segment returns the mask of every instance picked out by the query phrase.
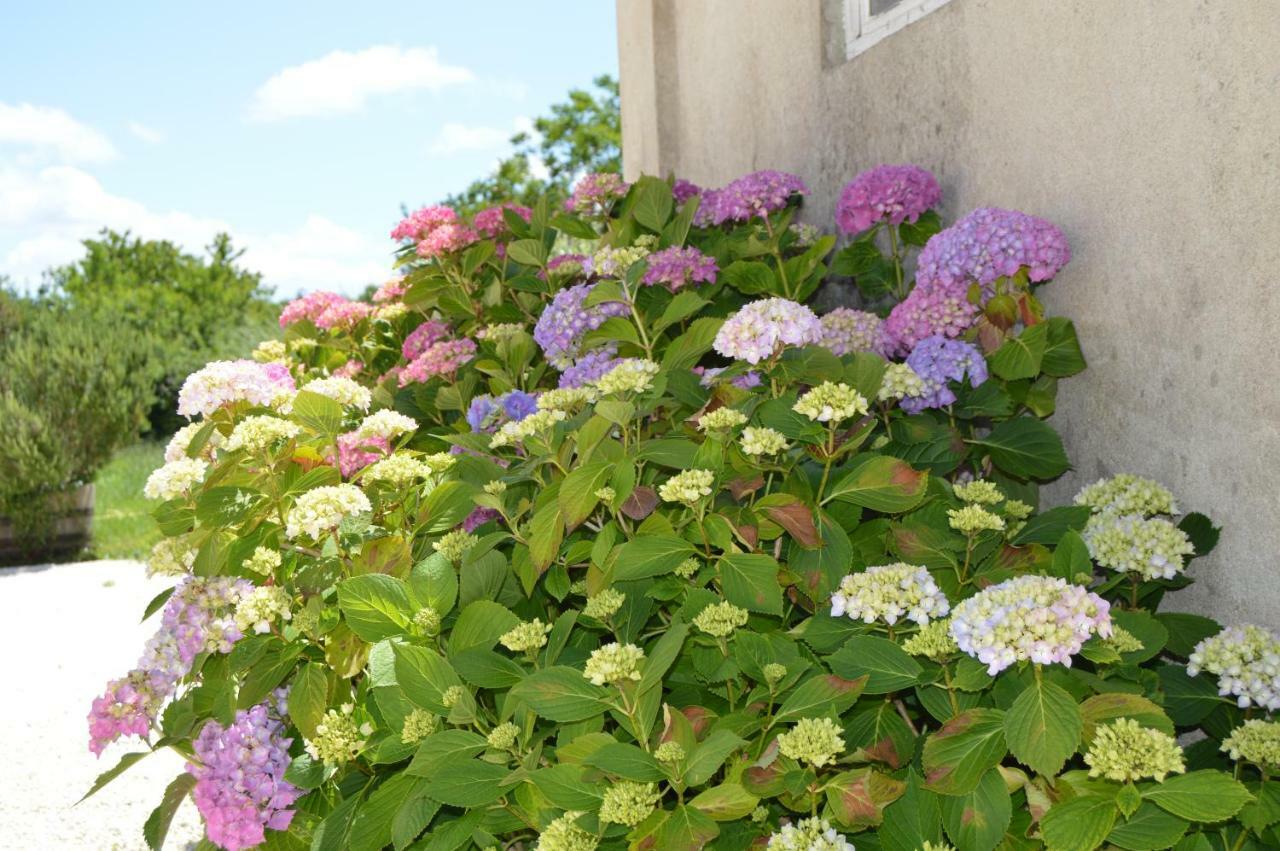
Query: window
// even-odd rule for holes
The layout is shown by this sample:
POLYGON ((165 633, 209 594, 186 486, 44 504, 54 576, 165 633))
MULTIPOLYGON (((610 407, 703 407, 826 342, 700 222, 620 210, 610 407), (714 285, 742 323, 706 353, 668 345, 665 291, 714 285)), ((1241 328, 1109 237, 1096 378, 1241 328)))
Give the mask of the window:
POLYGON ((950 1, 948 0, 844 0, 845 58, 851 58, 873 46, 881 40, 950 1))

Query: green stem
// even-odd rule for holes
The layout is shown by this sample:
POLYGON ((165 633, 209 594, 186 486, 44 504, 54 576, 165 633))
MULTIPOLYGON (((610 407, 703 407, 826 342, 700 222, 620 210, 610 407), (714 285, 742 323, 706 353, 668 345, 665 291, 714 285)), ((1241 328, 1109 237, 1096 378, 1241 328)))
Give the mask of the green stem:
POLYGON ((905 298, 907 294, 904 285, 904 277, 899 244, 897 234, 897 228, 892 225, 887 226, 891 248, 893 262, 895 271, 896 283, 895 294, 900 300, 905 298))

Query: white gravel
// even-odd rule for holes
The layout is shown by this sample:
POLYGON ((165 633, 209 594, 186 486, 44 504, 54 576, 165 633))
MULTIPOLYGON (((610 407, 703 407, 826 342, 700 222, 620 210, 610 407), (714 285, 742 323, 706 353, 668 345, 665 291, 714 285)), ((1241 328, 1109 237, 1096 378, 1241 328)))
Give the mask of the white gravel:
MULTIPOLYGON (((157 627, 157 619, 138 624, 147 603, 173 580, 148 580, 140 563, 121 561, 102 561, 23 568, 0 568, 0 646, 6 674, 0 701, 0 849, 18 851, 41 849, 81 849, 103 851, 146 849, 141 829, 169 782, 183 770, 183 760, 169 749, 144 758, 93 797, 75 806, 99 774, 114 765, 122 754, 140 748, 136 739, 114 744, 98 760, 87 750, 87 712, 107 681, 128 671, 140 656, 144 644, 157 627)), ((193 802, 186 800, 176 814, 165 845, 167 851, 192 848, 203 834, 193 802)))

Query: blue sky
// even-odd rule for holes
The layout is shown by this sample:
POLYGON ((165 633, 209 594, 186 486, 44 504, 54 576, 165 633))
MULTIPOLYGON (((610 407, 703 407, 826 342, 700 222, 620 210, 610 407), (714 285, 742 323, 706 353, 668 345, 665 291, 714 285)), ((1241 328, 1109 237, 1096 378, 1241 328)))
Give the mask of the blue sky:
POLYGON ((0 270, 20 285, 38 282, 41 270, 79 256, 78 241, 107 225, 201 249, 217 230, 227 230, 247 252, 245 260, 284 296, 308 289, 331 288, 354 292, 385 277, 391 245, 387 235, 401 205, 432 201, 482 175, 509 147, 506 138, 573 88, 617 67, 614 4, 605 0, 561 0, 554 4, 503 2, 365 4, 261 1, 216 4, 47 2, 10 5, 0 35, 0 270))

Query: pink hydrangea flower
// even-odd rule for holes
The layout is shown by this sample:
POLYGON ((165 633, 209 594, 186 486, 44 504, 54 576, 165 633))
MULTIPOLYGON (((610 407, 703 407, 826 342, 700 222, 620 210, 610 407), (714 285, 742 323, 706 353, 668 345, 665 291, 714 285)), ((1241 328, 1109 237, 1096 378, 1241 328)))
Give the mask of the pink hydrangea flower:
POLYGON ((373 308, 367 303, 343 299, 330 303, 314 320, 316 326, 322 329, 349 329, 363 319, 369 316, 373 308))
POLYGON ((788 299, 771 298, 749 303, 723 323, 713 343, 715 350, 722 355, 756 364, 780 351, 785 346, 801 346, 820 343, 823 331, 821 321, 809 308, 788 299))
POLYGON ((416 328, 407 336, 402 345, 402 354, 406 360, 411 361, 417 358, 433 344, 447 337, 450 329, 447 323, 437 320, 430 320, 423 323, 416 328))
POLYGON ((913 165, 882 165, 863 172, 844 187, 836 209, 836 221, 841 231, 847 234, 861 233, 882 220, 896 226, 905 222, 915 222, 923 212, 937 205, 941 199, 941 189, 935 177, 928 171, 913 165))
POLYGON ((403 296, 407 289, 405 281, 405 276, 397 276, 383 283, 373 295, 371 300, 377 303, 381 303, 398 299, 403 296))
POLYGON ((398 377, 399 386, 404 387, 411 383, 420 383, 428 381, 431 377, 451 374, 473 357, 477 349, 476 342, 467 338, 446 340, 432 344, 402 370, 398 377))
POLYGON ((828 349, 838 356, 858 352, 871 352, 882 355, 886 352, 886 341, 881 319, 874 314, 845 307, 838 307, 821 317, 822 331, 821 345, 828 349))
POLYGON ((764 217, 785 207, 794 195, 807 195, 809 189, 798 175, 771 170, 763 170, 739 177, 721 189, 703 192, 702 202, 695 217, 695 223, 701 226, 723 224, 727 222, 745 222, 757 217, 764 217))
POLYGON ((357 360, 351 359, 332 373, 334 376, 339 377, 351 378, 358 374, 363 370, 364 364, 357 360))
MULTIPOLYGON (((340 434, 336 439, 337 455, 337 465, 343 477, 348 479, 364 468, 388 455, 390 451, 390 444, 386 437, 370 436, 361 437, 357 431, 340 434)), ((331 464, 334 459, 330 457, 331 464)))
POLYGON ((518 215, 527 223, 531 220, 532 212, 530 208, 511 203, 505 203, 500 205, 487 208, 477 213, 474 218, 473 225, 475 229, 481 236, 491 239, 508 233, 509 229, 504 214, 504 210, 509 210, 518 215))
POLYGON ((951 338, 959 337, 972 326, 979 309, 969 301, 965 289, 945 286, 917 286, 906 298, 893 308, 883 325, 886 354, 893 356, 903 356, 910 352, 920 340, 936 335, 951 338))
POLYGON ((326 310, 335 305, 344 303, 348 300, 339 294, 325 291, 316 291, 297 298, 287 304, 282 310, 279 321, 281 327, 306 319, 315 322, 326 310))
POLYGON ((453 224, 445 224, 435 229, 419 242, 416 249, 418 256, 425 258, 436 258, 463 250, 478 241, 480 237, 476 231, 461 225, 453 224))
POLYGON ((631 186, 615 173, 590 173, 585 175, 575 184, 571 196, 565 201, 564 206, 567 211, 588 214, 607 212, 615 200, 625 196, 631 186))
POLYGON ((411 213, 399 222, 391 232, 391 238, 400 241, 410 241, 419 242, 436 229, 444 225, 454 224, 459 220, 456 211, 443 205, 429 205, 411 213))

